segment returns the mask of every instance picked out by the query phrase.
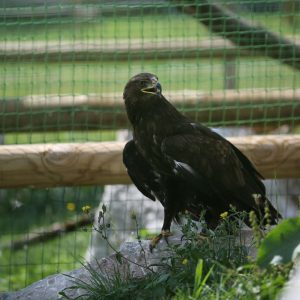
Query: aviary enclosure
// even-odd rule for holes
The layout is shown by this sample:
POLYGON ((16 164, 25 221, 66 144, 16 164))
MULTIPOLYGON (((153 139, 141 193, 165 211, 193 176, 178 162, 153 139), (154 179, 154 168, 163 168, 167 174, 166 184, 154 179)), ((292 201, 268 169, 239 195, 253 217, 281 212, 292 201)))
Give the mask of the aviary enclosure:
POLYGON ((0 291, 15 290, 53 273, 74 269, 82 258, 88 259, 93 255, 107 255, 108 249, 91 231, 91 220, 82 212, 82 207, 90 206, 93 212, 105 202, 109 210, 112 226, 110 234, 115 244, 134 237, 134 226, 130 217, 132 211, 137 213, 142 235, 160 231, 162 207, 146 199, 131 185, 121 161, 121 150, 130 135, 129 126, 123 106, 122 91, 128 79, 135 74, 144 71, 157 74, 163 86, 163 92, 178 108, 192 119, 208 125, 227 137, 248 155, 265 177, 269 197, 285 217, 297 215, 300 187, 300 8, 298 0, 243 0, 219 1, 215 3, 204 1, 97 1, 89 0, 17 1, 0 1, 0 134, 0 291))

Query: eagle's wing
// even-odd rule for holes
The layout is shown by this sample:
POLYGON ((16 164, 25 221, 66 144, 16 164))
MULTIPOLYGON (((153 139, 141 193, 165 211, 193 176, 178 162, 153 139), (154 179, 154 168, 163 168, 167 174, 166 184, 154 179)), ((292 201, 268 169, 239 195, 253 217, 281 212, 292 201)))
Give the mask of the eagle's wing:
POLYGON ((201 189, 204 186, 213 193, 226 201, 230 201, 239 205, 243 204, 247 206, 255 207, 256 205, 253 194, 265 195, 264 187, 259 178, 257 173, 253 172, 254 168, 249 160, 242 154, 234 149, 231 144, 220 136, 210 131, 209 134, 197 133, 190 133, 171 136, 165 138, 161 146, 161 150, 165 158, 168 162, 175 176, 180 176, 191 182, 195 186, 201 182, 201 189))
POLYGON ((175 173, 188 172, 197 176, 197 174, 205 178, 222 182, 224 186, 230 188, 234 185, 244 185, 245 183, 244 177, 241 171, 243 166, 228 143, 222 140, 195 134, 181 134, 165 138, 161 147, 162 153, 172 166, 175 173))
POLYGON ((140 153, 136 147, 133 140, 130 140, 125 146, 123 152, 123 162, 127 169, 128 174, 131 179, 141 193, 155 202, 155 197, 158 197, 160 195, 161 191, 159 182, 160 176, 159 174, 155 172, 149 164, 140 153))

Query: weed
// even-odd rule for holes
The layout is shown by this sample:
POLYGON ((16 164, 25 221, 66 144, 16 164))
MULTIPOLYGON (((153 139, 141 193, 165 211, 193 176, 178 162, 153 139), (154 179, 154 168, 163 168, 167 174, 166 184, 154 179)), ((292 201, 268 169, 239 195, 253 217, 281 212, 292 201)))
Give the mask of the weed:
MULTIPOLYGON (((186 216, 187 221, 182 227, 183 236, 181 245, 168 245, 169 256, 162 258, 157 272, 150 272, 144 278, 134 278, 129 272, 125 277, 120 270, 116 269, 114 275, 110 275, 95 271, 89 264, 85 267, 91 275, 91 282, 87 283, 73 278, 74 285, 66 290, 82 288, 85 293, 77 299, 132 299, 133 294, 135 299, 164 299, 185 300, 208 299, 274 299, 281 289, 288 278, 292 265, 288 264, 279 266, 269 265, 266 269, 261 269, 254 260, 249 257, 249 248, 240 237, 243 224, 246 214, 237 212, 233 210, 220 216, 220 225, 214 230, 208 230, 203 217, 196 223, 186 216)), ((99 215, 98 233, 110 244, 107 237, 106 230, 109 226, 105 223, 105 207, 99 215)), ((117 251, 121 263, 125 257, 117 251)), ((69 300, 64 290, 61 295, 69 300)), ((137 228, 137 238, 140 239, 137 228)), ((151 270, 151 266, 145 265, 151 270)))

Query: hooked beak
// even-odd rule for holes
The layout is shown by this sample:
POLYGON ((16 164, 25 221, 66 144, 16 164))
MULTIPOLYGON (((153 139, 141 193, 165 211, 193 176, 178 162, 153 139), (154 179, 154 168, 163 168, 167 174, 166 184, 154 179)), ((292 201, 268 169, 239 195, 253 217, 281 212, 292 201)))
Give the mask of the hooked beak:
POLYGON ((153 95, 157 95, 161 94, 161 87, 160 83, 156 80, 155 82, 153 79, 152 83, 151 83, 146 87, 140 90, 144 93, 153 94, 153 95))

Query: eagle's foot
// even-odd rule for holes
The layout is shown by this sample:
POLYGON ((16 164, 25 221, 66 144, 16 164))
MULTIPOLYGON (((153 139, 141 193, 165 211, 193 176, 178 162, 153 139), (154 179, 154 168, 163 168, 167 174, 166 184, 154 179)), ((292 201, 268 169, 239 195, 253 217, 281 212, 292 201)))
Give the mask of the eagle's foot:
POLYGON ((168 241, 168 237, 172 235, 172 233, 168 230, 162 230, 160 234, 155 237, 151 240, 149 248, 150 248, 150 252, 154 251, 153 250, 157 245, 162 238, 166 241, 167 244, 169 244, 168 241))
POLYGON ((197 239, 199 242, 203 242, 208 239, 208 236, 206 234, 200 233, 199 233, 197 237, 197 239))

